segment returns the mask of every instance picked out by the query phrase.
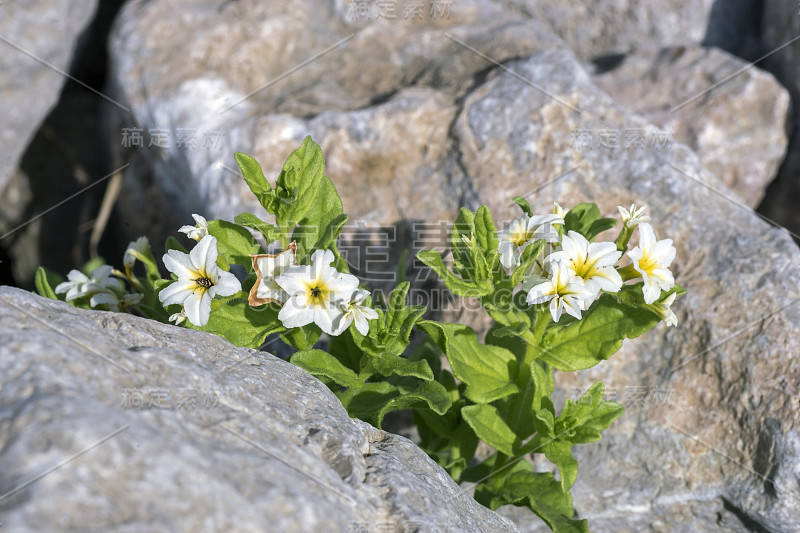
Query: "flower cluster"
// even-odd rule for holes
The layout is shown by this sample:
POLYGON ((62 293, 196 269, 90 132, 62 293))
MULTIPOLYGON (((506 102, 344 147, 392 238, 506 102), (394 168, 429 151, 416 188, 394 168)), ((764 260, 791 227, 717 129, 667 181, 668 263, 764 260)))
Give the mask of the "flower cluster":
POLYGON ((623 229, 616 242, 591 242, 582 234, 571 230, 563 234, 558 225, 563 225, 566 212, 556 204, 553 215, 524 216, 511 222, 507 228, 498 232, 500 261, 505 268, 514 269, 520 265, 520 257, 526 247, 539 239, 544 239, 547 245, 530 267, 522 284, 528 305, 548 303, 553 320, 558 322, 563 311, 579 320, 581 315, 602 292, 614 293, 620 291, 624 282, 639 278, 643 279, 643 298, 646 305, 661 316, 668 326, 677 325, 677 320, 670 307, 675 298, 674 293, 661 300, 663 291, 669 291, 676 283, 669 269, 676 252, 671 239, 658 240, 647 216, 642 215, 646 208, 618 208, 623 221, 623 229), (628 241, 637 227, 639 234, 639 245, 627 252, 628 241), (627 267, 616 267, 624 252, 632 262, 627 267))
POLYGON ((90 276, 74 269, 67 274, 68 281, 58 284, 55 288, 55 294, 66 294, 65 301, 70 302, 81 298, 88 297, 90 307, 97 308, 103 306, 112 311, 119 311, 136 305, 141 302, 143 295, 136 293, 127 293, 121 280, 111 276, 116 273, 111 265, 102 265, 93 269, 90 276))
POLYGON ((253 267, 258 276, 249 296, 250 305, 260 305, 272 302, 283 305, 278 317, 286 328, 304 326, 313 323, 328 335, 341 335, 354 321, 358 331, 364 336, 368 333, 369 326, 367 320, 379 318, 374 310, 363 303, 369 292, 358 289, 358 280, 355 276, 338 272, 332 265, 335 258, 331 250, 316 250, 311 256, 311 264, 306 266, 296 264, 295 259, 296 248, 293 242, 285 251, 274 255, 262 254, 252 256, 253 267))
MULTIPOLYGON (((292 242, 285 251, 275 254, 251 254, 253 269, 257 276, 248 297, 249 305, 254 306, 275 303, 282 307, 277 317, 286 328, 302 327, 314 323, 324 332, 330 335, 341 335, 352 323, 362 335, 367 335, 369 328, 368 320, 377 319, 379 314, 364 302, 369 293, 358 288, 359 281, 355 276, 339 272, 332 265, 335 258, 331 250, 316 250, 311 256, 311 265, 298 265, 296 261, 296 245, 292 242)), ((208 233, 208 223, 204 217, 193 214, 198 226, 184 226, 179 230, 199 243, 188 254, 174 249, 163 256, 164 263, 168 270, 177 276, 177 280, 159 292, 159 299, 163 305, 182 304, 182 310, 171 315, 169 320, 179 324, 186 319, 195 326, 205 326, 209 321, 212 299, 217 296, 232 296, 241 291, 241 283, 234 275, 219 268, 217 264, 218 253, 216 238, 208 233)))

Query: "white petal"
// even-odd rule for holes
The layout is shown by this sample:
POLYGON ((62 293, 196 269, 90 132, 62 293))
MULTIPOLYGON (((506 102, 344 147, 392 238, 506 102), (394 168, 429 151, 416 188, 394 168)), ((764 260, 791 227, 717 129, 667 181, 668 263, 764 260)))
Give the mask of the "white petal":
POLYGON ((279 313, 278 318, 286 328, 300 327, 314 322, 314 310, 301 302, 298 306, 297 297, 292 297, 284 304, 279 313))
POLYGON ((333 330, 333 325, 339 318, 342 314, 341 309, 330 307, 320 307, 318 306, 314 308, 314 322, 320 327, 322 331, 330 335, 334 335, 333 330))
MULTIPOLYGON (((354 317, 355 321, 356 328, 363 336, 367 336, 369 331, 369 325, 367 320, 365 317, 365 313, 360 313, 356 312, 354 317)), ((377 313, 376 316, 377 319, 377 313)))
POLYGON ((195 247, 190 251, 189 256, 193 270, 203 273, 208 273, 207 265, 212 258, 211 263, 213 266, 217 256, 216 244, 216 240, 212 235, 207 235, 201 239, 195 247))
POLYGON ((197 286, 196 282, 185 280, 178 280, 163 289, 159 293, 159 299, 164 306, 175 304, 182 304, 188 297, 192 295, 197 286))
POLYGON ((210 297, 221 296, 230 296, 237 293, 242 290, 240 281, 233 275, 229 272, 218 270, 216 284, 208 291, 213 293, 210 297))
POLYGON ((548 281, 535 286, 530 289, 525 300, 529 304, 537 304, 544 303, 552 299, 555 295, 553 289, 553 283, 548 280, 548 281))
POLYGON ((335 336, 341 335, 350 325, 352 323, 354 315, 353 313, 343 313, 338 316, 332 323, 331 332, 328 334, 335 336))
POLYGON ((162 260, 167 269, 182 279, 195 279, 197 274, 192 264, 188 254, 177 250, 172 249, 162 256, 162 260))
POLYGON ((193 324, 197 326, 205 326, 208 322, 210 311, 210 304, 211 298, 207 291, 197 291, 184 301, 184 307, 188 320, 193 324))
POLYGON ((303 294, 307 292, 308 283, 314 281, 310 274, 311 267, 307 266, 290 266, 285 269, 282 274, 275 279, 277 284, 290 295, 303 294))

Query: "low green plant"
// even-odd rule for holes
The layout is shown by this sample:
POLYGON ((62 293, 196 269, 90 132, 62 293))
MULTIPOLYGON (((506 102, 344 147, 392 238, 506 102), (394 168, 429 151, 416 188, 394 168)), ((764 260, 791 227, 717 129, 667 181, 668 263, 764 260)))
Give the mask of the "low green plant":
POLYGON ((129 244, 122 271, 96 261, 69 273, 67 281, 40 267, 35 278, 38 293, 79 307, 124 311, 217 334, 242 347, 257 348, 275 334, 296 350, 289 360, 319 378, 336 394, 350 415, 380 427, 388 412, 411 409, 421 447, 458 482, 474 484, 476 500, 492 509, 509 504, 528 507, 557 532, 588 531, 587 520, 575 520, 571 492, 579 468, 571 448, 601 439, 601 432, 623 413, 623 406, 604 399, 603 383, 594 383, 578 401, 567 399, 559 410, 554 404, 554 371, 571 372, 591 368, 617 352, 626 338, 635 338, 662 322, 677 324, 670 306, 683 291, 668 270, 676 252, 670 239, 657 240, 643 208, 619 209, 623 223, 615 242, 595 242, 598 235, 617 226, 618 220, 602 217, 596 204, 580 204, 566 211, 556 204, 551 214, 535 215, 525 198, 513 198, 523 213, 499 232, 488 208, 461 209, 450 234, 451 265, 435 250, 422 250, 417 257, 439 275, 449 291, 457 296, 477 299, 493 322, 482 340, 470 326, 422 319, 427 309, 406 303, 409 282, 399 283, 386 298, 375 298, 358 283, 336 245, 348 218, 332 181, 325 175, 322 151, 309 137, 289 156, 273 187, 254 158, 238 152, 235 157, 247 184, 274 223, 243 212, 231 222, 195 216, 196 225, 179 229, 197 243, 189 252, 174 238, 168 239, 163 260, 172 277, 163 278, 145 237, 129 244), (529 458, 542 453, 559 473, 536 471, 529 458), (249 275, 242 281, 229 272, 231 264, 245 267, 249 275), (477 460, 478 442, 487 443, 495 452, 477 460), (629 250, 629 240, 638 229, 639 245, 629 250), (631 263, 617 266, 626 255, 631 263))

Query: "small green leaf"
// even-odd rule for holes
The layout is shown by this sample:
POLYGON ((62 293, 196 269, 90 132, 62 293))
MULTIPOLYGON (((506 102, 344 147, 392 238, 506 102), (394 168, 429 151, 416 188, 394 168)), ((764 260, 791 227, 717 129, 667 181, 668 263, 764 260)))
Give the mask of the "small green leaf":
POLYGON ((234 157, 239 167, 248 186, 259 202, 268 212, 273 213, 274 193, 270 185, 267 181, 259 164, 253 157, 241 152, 236 152, 234 157))
POLYGON ((165 245, 165 253, 173 249, 184 253, 188 253, 188 250, 176 239, 172 236, 168 236, 166 240, 165 245))
POLYGON ((300 221, 292 234, 292 239, 297 245, 297 259, 301 264, 315 249, 332 249, 337 257, 337 263, 335 267, 341 271, 347 271, 345 262, 338 259, 338 252, 334 245, 348 218, 343 213, 343 206, 337 190, 330 179, 323 175, 315 189, 306 193, 306 197, 310 198, 309 208, 312 204, 314 208, 308 210, 300 221))
POLYGON ((581 203, 570 209, 564 217, 565 223, 565 231, 575 231, 584 235, 588 232, 592 224, 602 216, 597 205, 593 203, 581 203))
POLYGON ((516 287, 527 275, 534 262, 538 260, 541 252, 545 245, 545 239, 540 239, 528 245, 522 253, 520 260, 520 266, 516 268, 512 274, 512 286, 516 287))
POLYGON ((324 351, 316 349, 307 349, 296 352, 290 359, 290 362, 304 369, 316 377, 323 376, 345 387, 352 387, 356 386, 360 383, 355 372, 346 367, 333 356, 324 351))
POLYGON ((35 286, 38 293, 41 296, 55 300, 59 300, 51 285, 50 280, 54 277, 52 273, 48 272, 48 270, 41 266, 37 268, 35 275, 35 286))
POLYGON ((481 283, 477 283, 463 280, 454 275, 443 263, 440 253, 435 250, 422 250, 417 254, 417 258, 437 273, 442 279, 447 287, 453 294, 463 297, 480 297, 491 293, 493 289, 492 281, 488 279, 481 283))
POLYGON ((515 433, 505 422, 496 408, 491 405, 479 404, 462 407, 461 414, 474 431, 479 438, 505 455, 514 456, 514 451, 519 445, 519 441, 515 433))
POLYGON ((594 221, 589 227, 584 236, 588 241, 592 242, 601 232, 614 228, 618 222, 616 218, 601 218, 594 221))
POLYGON ((250 232, 242 226, 222 220, 212 220, 208 222, 208 232, 217 239, 218 252, 227 263, 232 264, 239 264, 249 269, 251 264, 250 254, 257 254, 261 251, 260 246, 255 240, 250 232))
POLYGON ((512 353, 502 347, 480 344, 475 332, 466 325, 422 321, 418 324, 431 336, 445 353, 456 377, 467 385, 465 396, 474 402, 480 404, 489 403, 519 391, 518 386, 514 383, 516 376, 516 359, 512 353))
POLYGON ((427 408, 440 415, 446 413, 451 404, 449 396, 445 388, 440 384, 434 381, 422 382, 417 389, 405 394, 395 386, 385 381, 366 383, 355 391, 346 393, 341 399, 349 414, 373 425, 380 428, 383 419, 386 414, 393 411, 412 408, 427 408))
MULTIPOLYGON (((278 198, 275 215, 281 230, 286 231, 302 221, 313 205, 318 209, 321 202, 316 200, 324 173, 324 161, 322 152, 318 144, 313 141, 308 135, 300 147, 293 151, 287 159, 277 180, 275 191, 278 198)), ((317 230, 322 232, 324 227, 317 230)))
POLYGON ((253 229, 261 233, 266 243, 268 244, 280 239, 280 235, 279 230, 273 225, 265 222, 252 213, 248 212, 242 212, 234 218, 234 222, 239 225, 253 229))
POLYGON ((373 359, 372 363, 374 368, 382 375, 386 377, 390 376, 394 374, 406 377, 416 377, 426 381, 430 381, 434 379, 433 373, 426 360, 411 361, 398 355, 387 353, 379 355, 373 359))
POLYGON ((493 487, 485 483, 478 486, 475 493, 476 500, 493 510, 507 504, 528 507, 536 514, 556 533, 589 533, 587 520, 573 520, 574 512, 572 498, 569 492, 563 492, 559 483, 550 473, 534 472, 532 466, 526 461, 518 461, 508 474, 500 487, 493 487))
POLYGON ((520 196, 516 196, 511 199, 515 203, 521 208, 524 213, 532 218, 533 214, 530 204, 527 200, 520 196))

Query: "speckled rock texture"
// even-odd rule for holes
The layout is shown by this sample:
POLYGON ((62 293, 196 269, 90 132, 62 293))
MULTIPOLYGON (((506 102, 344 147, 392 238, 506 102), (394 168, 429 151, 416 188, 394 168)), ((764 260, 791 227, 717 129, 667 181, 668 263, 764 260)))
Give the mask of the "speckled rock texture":
POLYGON ((349 418, 340 403, 324 385, 301 369, 265 353, 239 348, 216 336, 170 326, 128 315, 83 311, 12 288, 0 287, 0 519, 4 530, 19 532, 75 532, 98 531, 153 532, 279 531, 283 532, 422 531, 517 531, 511 522, 479 505, 410 441, 349 418))

